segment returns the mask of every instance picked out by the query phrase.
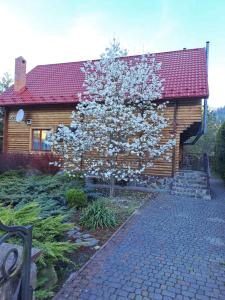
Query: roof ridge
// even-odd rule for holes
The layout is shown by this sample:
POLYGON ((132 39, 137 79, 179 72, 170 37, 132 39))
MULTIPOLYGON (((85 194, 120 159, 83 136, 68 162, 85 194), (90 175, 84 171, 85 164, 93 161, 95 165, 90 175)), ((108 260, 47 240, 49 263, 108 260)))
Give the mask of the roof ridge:
MULTIPOLYGON (((26 90, 21 93, 15 93, 12 87, 4 92, 0 97, 0 106, 14 105, 37 104, 46 104, 75 103, 76 100, 73 95, 84 91, 83 83, 84 79, 84 75, 80 70, 80 66, 88 60, 83 61, 49 64, 36 66, 31 70, 27 74, 26 90)), ((203 98, 208 96, 208 87, 206 61, 205 48, 193 48, 188 49, 151 53, 151 58, 154 54, 157 60, 163 63, 159 76, 165 79, 164 86, 164 91, 161 99, 203 98)), ((120 57, 127 61, 139 58, 144 54, 137 54, 120 57)))
MULTIPOLYGON (((168 51, 158 52, 150 53, 136 54, 132 55, 122 56, 119 58, 129 58, 136 57, 144 55, 149 55, 147 54, 153 55, 169 53, 180 52, 186 51, 201 50, 206 48, 204 47, 200 47, 196 48, 184 49, 168 51)), ((82 63, 90 61, 97 61, 101 59, 99 58, 97 59, 92 59, 82 60, 66 62, 59 63, 43 64, 37 65, 32 69, 29 72, 38 67, 46 66, 50 66, 71 64, 82 63)))

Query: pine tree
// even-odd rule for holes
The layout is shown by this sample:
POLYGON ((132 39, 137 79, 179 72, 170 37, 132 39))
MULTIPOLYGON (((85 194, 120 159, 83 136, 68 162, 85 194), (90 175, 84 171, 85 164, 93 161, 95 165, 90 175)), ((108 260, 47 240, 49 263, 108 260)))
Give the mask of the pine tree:
POLYGON ((224 122, 219 129, 217 135, 216 139, 215 152, 215 169, 225 182, 225 122, 224 122))
POLYGON ((6 74, 5 72, 1 80, 0 81, 0 94, 2 93, 8 88, 12 85, 13 81, 9 73, 6 72, 6 74))

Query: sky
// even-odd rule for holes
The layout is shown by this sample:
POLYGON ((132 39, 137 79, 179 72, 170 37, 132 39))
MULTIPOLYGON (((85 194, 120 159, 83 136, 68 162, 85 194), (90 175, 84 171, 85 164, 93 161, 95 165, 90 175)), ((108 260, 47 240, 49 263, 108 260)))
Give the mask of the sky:
POLYGON ((209 86, 210 90, 209 105, 215 107, 225 106, 224 80, 225 64, 225 0, 219 0, 89 0, 0 0, 0 79, 5 71, 14 76, 14 59, 19 56, 26 58, 28 71, 37 65, 99 58, 99 56, 114 38, 120 41, 121 47, 127 49, 130 55, 144 53, 177 50, 185 48, 192 48, 205 47, 205 42, 210 40, 209 61, 209 86))

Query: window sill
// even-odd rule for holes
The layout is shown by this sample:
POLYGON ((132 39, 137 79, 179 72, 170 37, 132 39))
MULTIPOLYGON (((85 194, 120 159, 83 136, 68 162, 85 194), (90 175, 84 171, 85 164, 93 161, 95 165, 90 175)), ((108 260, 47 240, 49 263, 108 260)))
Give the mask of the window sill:
POLYGON ((34 150, 30 150, 30 154, 40 154, 51 153, 54 151, 50 150, 36 150, 38 151, 34 150))

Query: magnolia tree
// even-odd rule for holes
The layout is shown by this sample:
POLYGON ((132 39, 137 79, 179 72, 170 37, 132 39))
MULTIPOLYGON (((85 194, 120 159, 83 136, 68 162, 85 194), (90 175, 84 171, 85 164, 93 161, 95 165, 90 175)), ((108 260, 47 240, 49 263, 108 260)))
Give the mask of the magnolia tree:
POLYGON ((170 159, 168 151, 175 143, 172 137, 166 142, 161 142, 164 128, 169 125, 164 115, 165 103, 157 106, 154 100, 160 98, 163 87, 163 80, 159 79, 158 72, 160 65, 151 54, 133 58, 126 57, 126 52, 121 50, 119 44, 115 42, 105 52, 98 61, 86 62, 81 71, 85 74, 84 87, 85 92, 79 95, 80 101, 72 115, 71 127, 60 125, 58 130, 52 137, 52 143, 56 153, 63 157, 63 167, 70 174, 76 171, 83 170, 86 175, 99 177, 110 182, 112 196, 115 179, 119 181, 123 180, 127 181, 138 180, 143 172, 154 165, 154 161, 158 158, 170 159))

